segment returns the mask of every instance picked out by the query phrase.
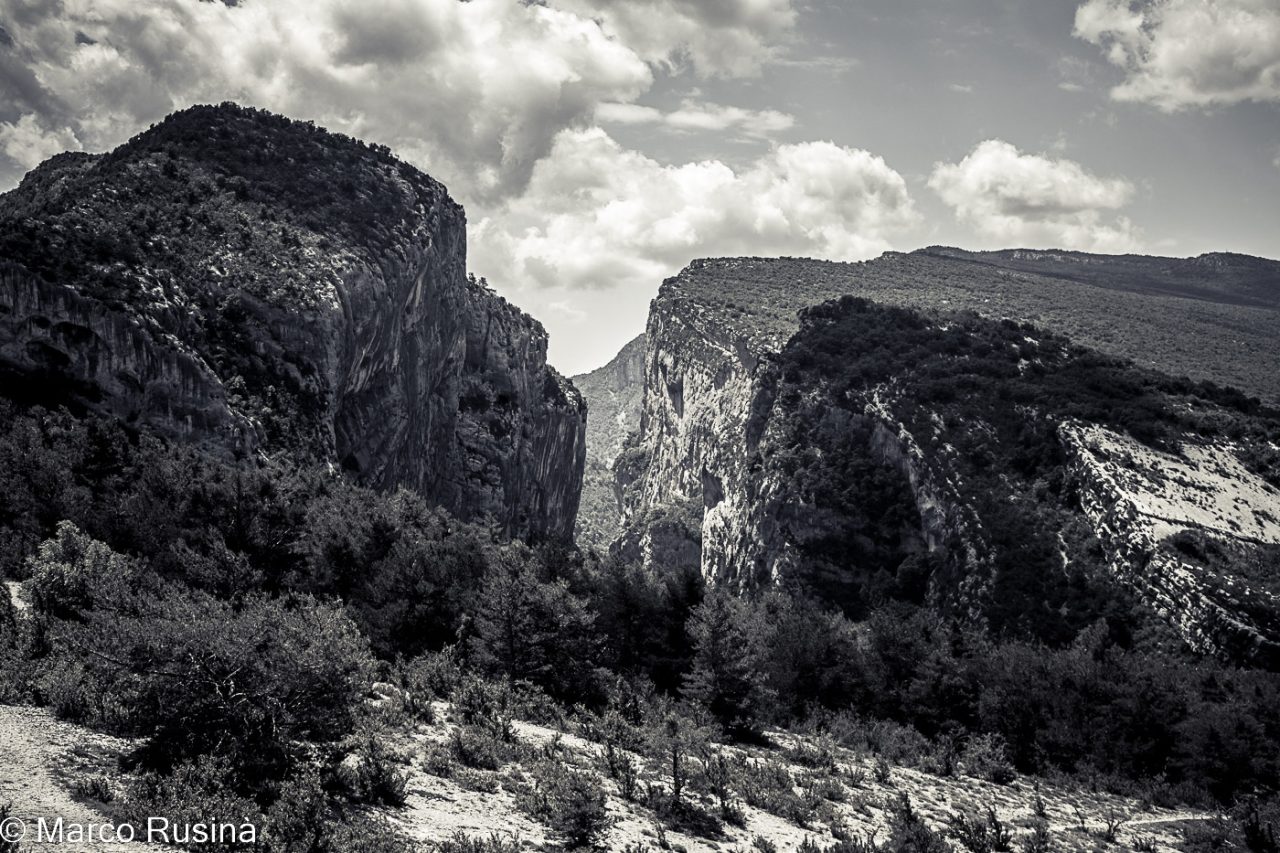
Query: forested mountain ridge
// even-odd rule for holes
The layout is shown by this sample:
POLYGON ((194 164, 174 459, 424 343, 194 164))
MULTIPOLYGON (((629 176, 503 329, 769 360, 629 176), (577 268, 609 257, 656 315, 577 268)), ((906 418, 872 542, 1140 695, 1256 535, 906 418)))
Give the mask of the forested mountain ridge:
MULTIPOLYGON (((1064 643, 1096 617, 1130 623, 1116 614, 1141 600, 1193 648, 1267 666, 1280 664, 1277 614, 1280 419, 1258 400, 1202 377, 1252 376, 1254 391, 1266 395, 1274 309, 1251 302, 1269 290, 1277 264, 1247 263, 1249 307, 1236 304, 1237 261, 1202 274, 1196 296, 1151 295, 1149 281, 1127 291, 1113 271, 1167 263, 1162 259, 1090 259, 1107 285, 1057 282, 1058 292, 1045 294, 1051 279, 924 251, 851 266, 794 260, 730 259, 698 262, 664 285, 649 318, 641 427, 615 466, 627 517, 616 551, 633 559, 694 564, 710 580, 747 590, 782 582, 857 613, 890 596, 912 599, 1001 630, 1064 643), (1238 330, 1253 342, 1226 361, 1197 360, 1198 380, 1170 378, 1166 373, 1191 364, 1190 353, 1173 344, 1134 364, 1135 339, 1164 324, 1210 333, 1228 314, 1247 320, 1238 330), (1041 323, 1048 315, 1115 345, 1100 353, 1041 323), (884 307, 847 296, 817 308, 799 304, 840 291, 864 294, 912 309, 884 307), (1130 337, 1132 314, 1149 299, 1154 319, 1130 337), (1221 297, 1204 312, 1204 293, 1221 297)), ((1043 266, 1043 254, 1009 253, 998 260, 1043 266)))
POLYGON ((10 394, 112 414, 134 427, 228 453, 290 454, 301 460, 330 462, 379 489, 408 485, 464 518, 490 517, 512 534, 568 538, 572 534, 584 456, 585 407, 574 387, 546 364, 547 335, 541 325, 466 275, 465 216, 442 185, 380 148, 267 113, 226 104, 183 110, 105 155, 60 154, 36 169, 0 200, 0 362, 10 394))

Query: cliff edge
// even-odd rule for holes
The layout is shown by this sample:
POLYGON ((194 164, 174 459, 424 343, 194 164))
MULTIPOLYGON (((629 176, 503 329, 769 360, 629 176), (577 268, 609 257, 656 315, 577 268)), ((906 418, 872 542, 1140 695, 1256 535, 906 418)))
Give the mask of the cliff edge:
POLYGON ((35 169, 0 201, 0 362, 9 397, 110 413, 139 430, 201 445, 221 454, 278 455, 331 463, 376 488, 412 487, 464 519, 490 518, 512 536, 565 538, 572 535, 585 456, 585 405, 573 385, 547 365, 544 327, 466 275, 465 215, 439 182, 394 158, 388 150, 268 113, 226 104, 180 111, 107 155, 60 154, 35 169))

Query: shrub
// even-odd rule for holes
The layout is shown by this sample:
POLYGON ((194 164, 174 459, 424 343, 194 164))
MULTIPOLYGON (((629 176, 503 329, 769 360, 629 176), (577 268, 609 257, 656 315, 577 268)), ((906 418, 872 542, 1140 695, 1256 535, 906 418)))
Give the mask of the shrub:
MULTIPOLYGON (((132 781, 121 802, 121 812, 133 825, 144 826, 150 816, 163 816, 176 826, 205 823, 260 826, 263 817, 256 803, 238 794, 231 783, 235 780, 235 774, 226 759, 203 756, 191 762, 178 765, 167 775, 148 773, 132 781)), ((220 846, 211 849, 236 850, 253 848, 239 845, 220 846)))
POLYGON ((402 806, 405 801, 407 775, 399 766, 399 758, 377 733, 367 733, 359 737, 354 751, 350 752, 337 768, 336 775, 349 799, 355 802, 377 805, 402 806))
POLYGON ((1251 853, 1280 853, 1280 799, 1273 797, 1267 801, 1256 796, 1242 798, 1233 811, 1233 815, 1239 823, 1244 841, 1251 853))
POLYGON ((435 848, 438 853, 520 853, 524 849, 518 836, 505 836, 495 833, 486 837, 474 836, 469 836, 459 831, 448 839, 437 843, 435 848))
POLYGON ((951 847, 918 816, 911 805, 908 794, 901 794, 893 807, 889 825, 889 836, 884 849, 886 853, 951 853, 951 847))
POLYGON ((831 802, 844 802, 847 798, 847 792, 838 779, 832 776, 814 774, 803 784, 813 797, 831 802))
POLYGON ((524 810, 536 819, 544 823, 570 848, 593 846, 603 839, 612 823, 606 808, 607 798, 601 780, 592 773, 568 769, 555 761, 547 760, 535 765, 532 772, 534 783, 533 788, 522 793, 518 800, 524 810))
POLYGON ((1128 816, 1115 810, 1114 808, 1109 808, 1103 816, 1103 825, 1099 833, 1099 837, 1104 841, 1108 843, 1115 843, 1119 835, 1119 830, 1128 821, 1128 816))
POLYGON ((36 658, 40 654, 41 630, 44 624, 43 620, 21 618, 17 616, 6 589, 0 583, 0 703, 17 704, 26 700, 30 695, 36 674, 36 658))
POLYGON ((321 853, 420 853, 422 846, 400 835, 384 821, 373 817, 356 817, 350 820, 336 825, 328 846, 321 853))
POLYGON ((1038 818, 1033 821, 1031 831, 1022 840, 1020 847, 1022 853, 1049 853, 1053 849, 1047 821, 1038 818))
POLYGON ((731 824, 740 825, 744 824, 744 817, 741 810, 735 801, 733 787, 736 773, 734 763, 729 756, 709 745, 702 757, 701 783, 706 790, 713 795, 716 801, 721 819, 731 824))
POLYGON ((29 585, 33 605, 42 612, 61 619, 82 618, 85 612, 97 605, 127 597, 128 587, 138 579, 139 571, 134 562, 85 534, 71 521, 61 521, 57 526, 55 536, 41 544, 37 553, 28 559, 29 585))
POLYGON ((515 697, 510 685, 504 682, 490 681, 469 675, 461 680, 455 694, 456 708, 465 724, 484 729, 504 742, 512 741, 515 706, 515 697))
POLYGON ((428 706, 431 699, 450 700, 463 681, 463 671, 456 646, 447 646, 439 652, 430 652, 399 664, 399 682, 410 697, 410 711, 415 713, 415 708, 428 706))
POLYGON ((1007 749, 1002 738, 993 734, 982 734, 971 737, 965 745, 960 757, 960 764, 966 775, 1004 785, 1010 784, 1016 777, 1016 772, 1008 760, 1007 749))
POLYGON ((948 827, 950 832, 964 848, 972 853, 1004 853, 1011 849, 1011 835, 992 807, 988 807, 983 817, 955 813, 949 818, 948 827))
POLYGON ((371 681, 371 661, 366 643, 340 608, 303 599, 291 603, 252 596, 237 607, 201 594, 184 594, 140 602, 138 616, 91 612, 85 625, 69 625, 59 641, 68 651, 81 654, 83 663, 67 665, 68 673, 83 668, 81 687, 98 707, 120 703, 130 732, 148 736, 137 756, 148 766, 163 770, 208 754, 226 759, 242 792, 258 792, 290 774, 301 755, 302 742, 335 743, 352 731, 355 716, 371 681))
POLYGON ((871 720, 847 714, 839 714, 830 723, 831 734, 841 745, 858 752, 875 754, 895 763, 910 766, 916 765, 932 748, 928 739, 915 728, 890 720, 871 720))
POLYGON ((589 716, 584 721, 584 737, 595 741, 603 746, 601 762, 608 775, 618 784, 623 797, 629 801, 635 797, 639 768, 629 752, 643 747, 640 735, 616 708, 610 707, 598 716, 589 716))
POLYGON ((276 799, 267 812, 265 822, 265 831, 272 850, 279 848, 285 853, 308 853, 331 850, 337 816, 321 784, 319 773, 312 767, 300 774, 282 783, 277 792, 276 799))
POLYGON ((500 770, 504 765, 522 756, 515 741, 504 741, 490 729, 468 725, 463 725, 454 729, 450 734, 449 747, 451 757, 466 768, 493 771, 500 770))
POLYGON ((73 792, 78 796, 105 804, 113 802, 115 798, 115 791, 109 779, 100 775, 96 775, 82 779, 77 779, 72 786, 73 792))
POLYGON ((454 772, 453 777, 457 784, 465 789, 483 793, 497 793, 499 789, 499 782, 495 773, 488 771, 480 771, 464 768, 454 772))
POLYGON ((750 805, 803 826, 807 826, 813 817, 814 804, 796 793, 794 776, 783 764, 769 760, 751 760, 743 758, 738 769, 738 787, 744 800, 750 805))
POLYGON ((793 763, 816 770, 835 771, 838 767, 835 743, 829 735, 820 735, 811 740, 800 740, 794 745, 785 750, 786 757, 793 763))

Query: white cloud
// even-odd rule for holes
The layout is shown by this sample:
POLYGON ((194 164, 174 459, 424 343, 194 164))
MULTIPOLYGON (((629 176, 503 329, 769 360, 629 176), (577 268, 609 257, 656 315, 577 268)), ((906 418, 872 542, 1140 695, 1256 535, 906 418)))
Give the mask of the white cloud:
POLYGON ((1152 0, 1088 0, 1077 8, 1074 35, 1104 49, 1109 62, 1125 70, 1127 79, 1111 91, 1115 100, 1145 102, 1170 112, 1185 108, 1235 104, 1247 101, 1280 103, 1280 5, 1273 0, 1152 0))
POLYGON ((675 70, 689 64, 697 74, 706 77, 729 77, 757 74, 766 63, 779 59, 782 47, 791 34, 796 20, 796 12, 791 0, 558 0, 557 5, 600 20, 606 31, 634 49, 647 60, 675 70))
MULTIPOLYGON (((384 144, 443 180, 466 202, 490 203, 519 192, 559 130, 590 125, 599 103, 631 103, 653 85, 653 68, 689 62, 707 76, 754 72, 773 55, 777 41, 785 39, 795 16, 788 0, 648 0, 638 3, 584 0, 542 3, 501 0, 241 0, 236 4, 158 0, 7 0, 5 26, 13 44, 0 50, 0 119, 22 134, 34 127, 63 129, 90 150, 108 149, 167 113, 194 103, 239 100, 384 144)), ((0 182, 12 183, 29 163, 10 155, 14 163, 0 171, 0 182)))
POLYGON ((69 128, 51 129, 44 127, 34 114, 26 114, 16 122, 0 122, 0 150, 27 171, 55 154, 69 150, 79 150, 81 146, 75 135, 69 128))
POLYGON ((596 120, 603 123, 636 124, 654 124, 679 132, 722 132, 734 131, 745 136, 766 137, 791 128, 794 124, 794 118, 787 114, 772 110, 756 110, 686 99, 677 110, 666 112, 643 105, 611 103, 601 105, 596 112, 596 120))
POLYGON ((1030 247, 1048 247, 1115 252, 1133 251, 1140 237, 1127 218, 1113 214, 1131 200, 1135 188, 1127 180, 1094 176, 1074 161, 1021 153, 1015 146, 1000 140, 986 140, 957 164, 936 163, 928 184, 955 213, 958 219, 974 227, 981 235, 1030 247))
POLYGON ((475 230, 476 256, 497 269, 487 274, 496 280, 530 281, 544 287, 577 288, 638 287, 650 292, 654 284, 700 255, 795 255, 861 260, 889 249, 891 238, 918 220, 903 177, 870 153, 823 142, 781 146, 739 172, 716 160, 669 167, 620 146, 600 128, 562 131, 550 155, 536 166, 527 193, 498 213, 481 221, 475 230))

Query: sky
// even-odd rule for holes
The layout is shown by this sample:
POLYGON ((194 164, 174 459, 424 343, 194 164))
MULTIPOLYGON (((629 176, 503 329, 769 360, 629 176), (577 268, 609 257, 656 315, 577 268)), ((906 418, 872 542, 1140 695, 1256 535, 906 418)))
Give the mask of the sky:
POLYGON ((549 328, 551 362, 570 375, 603 364, 642 328, 659 283, 697 257, 780 254, 857 261, 937 243, 972 248, 1030 247, 1187 256, 1223 250, 1280 258, 1280 0, 367 0, 0 0, 0 190, 11 188, 33 166, 61 150, 106 151, 178 108, 227 100, 258 106, 383 144, 441 181, 468 210, 469 268, 549 328))

